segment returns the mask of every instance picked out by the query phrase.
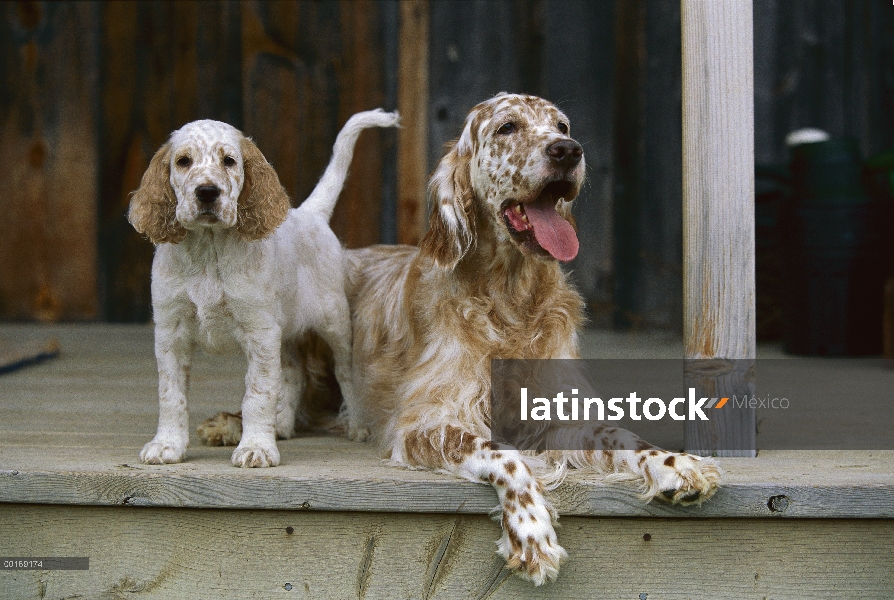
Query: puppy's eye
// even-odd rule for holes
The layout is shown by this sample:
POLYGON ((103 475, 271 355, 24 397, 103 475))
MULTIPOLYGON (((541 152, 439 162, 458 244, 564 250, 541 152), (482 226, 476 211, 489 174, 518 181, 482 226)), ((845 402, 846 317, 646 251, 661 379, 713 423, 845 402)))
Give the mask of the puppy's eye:
POLYGON ((508 135, 516 131, 516 127, 514 123, 508 122, 502 125, 498 128, 497 133, 503 135, 508 135))
POLYGON ((223 165, 227 167, 231 167, 236 165, 236 161, 233 157, 229 156, 225 156, 223 159, 223 165))
POLYGON ((559 122, 558 124, 558 128, 561 133, 565 135, 567 135, 569 130, 567 124, 563 122, 559 122))
POLYGON ((184 168, 188 167, 192 164, 192 160, 187 156, 182 156, 176 160, 176 165, 179 167, 184 168))

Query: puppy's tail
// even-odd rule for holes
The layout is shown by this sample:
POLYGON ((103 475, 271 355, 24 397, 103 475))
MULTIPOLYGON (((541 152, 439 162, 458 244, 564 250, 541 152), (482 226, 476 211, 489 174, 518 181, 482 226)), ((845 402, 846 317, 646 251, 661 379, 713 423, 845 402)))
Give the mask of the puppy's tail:
POLYGON ((331 218, 336 202, 343 188, 352 158, 355 145, 361 131, 367 128, 376 127, 395 127, 399 125, 399 115, 396 111, 391 113, 378 109, 355 114, 348 121, 338 135, 334 145, 332 158, 319 182, 306 200, 301 205, 324 216, 327 221, 331 218))

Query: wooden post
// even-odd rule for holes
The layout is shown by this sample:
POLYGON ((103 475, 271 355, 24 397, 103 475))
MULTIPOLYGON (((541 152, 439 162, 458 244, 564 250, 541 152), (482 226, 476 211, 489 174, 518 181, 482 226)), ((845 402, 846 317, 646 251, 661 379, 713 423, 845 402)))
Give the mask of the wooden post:
POLYGON ((430 9, 428 0, 400 0, 398 38, 398 82, 397 101, 402 127, 398 132, 397 165, 397 239, 398 243, 414 245, 418 244, 427 228, 426 191, 428 172, 428 103, 429 21, 430 9))
MULTIPOLYGON (((695 383, 697 396, 753 396, 755 384, 746 360, 755 358, 754 170, 752 0, 681 0, 682 57, 684 321, 684 339, 688 383, 695 383)), ((755 456, 755 412, 729 403, 727 409, 710 410, 710 421, 686 421, 685 444, 688 451, 725 456, 755 456)))

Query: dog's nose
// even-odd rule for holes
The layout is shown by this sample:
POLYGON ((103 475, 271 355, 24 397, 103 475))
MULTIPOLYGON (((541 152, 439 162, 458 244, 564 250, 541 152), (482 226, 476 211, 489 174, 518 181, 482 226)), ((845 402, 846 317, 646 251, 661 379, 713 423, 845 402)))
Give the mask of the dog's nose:
POLYGON ((567 169, 576 166, 580 161, 583 153, 580 145, 575 141, 566 139, 558 141, 550 145, 545 149, 549 157, 567 169))
POLYGON ((212 203, 219 198, 221 190, 215 185, 200 185, 195 190, 196 196, 201 203, 212 203))

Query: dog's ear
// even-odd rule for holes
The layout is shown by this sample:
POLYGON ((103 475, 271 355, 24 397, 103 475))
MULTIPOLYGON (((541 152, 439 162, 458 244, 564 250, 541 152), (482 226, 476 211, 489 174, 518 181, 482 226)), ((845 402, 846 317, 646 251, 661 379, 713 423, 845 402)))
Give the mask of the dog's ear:
POLYGON ((137 231, 146 235, 154 244, 167 243, 178 243, 186 235, 186 231, 176 219, 176 195, 170 183, 170 143, 165 143, 156 152, 142 178, 140 187, 132 193, 128 215, 128 219, 137 231))
POLYGON ((429 229, 421 241, 420 253, 429 257, 440 267, 452 270, 474 244, 475 234, 473 214, 474 193, 471 185, 470 174, 471 146, 462 136, 449 150, 433 173, 428 186, 430 208, 429 229))
POLYGON ((250 139, 242 137, 241 148, 244 170, 244 183, 238 200, 236 229, 244 241, 252 241, 264 238, 275 230, 286 218, 290 205, 289 197, 281 184, 275 171, 254 143, 250 139))

